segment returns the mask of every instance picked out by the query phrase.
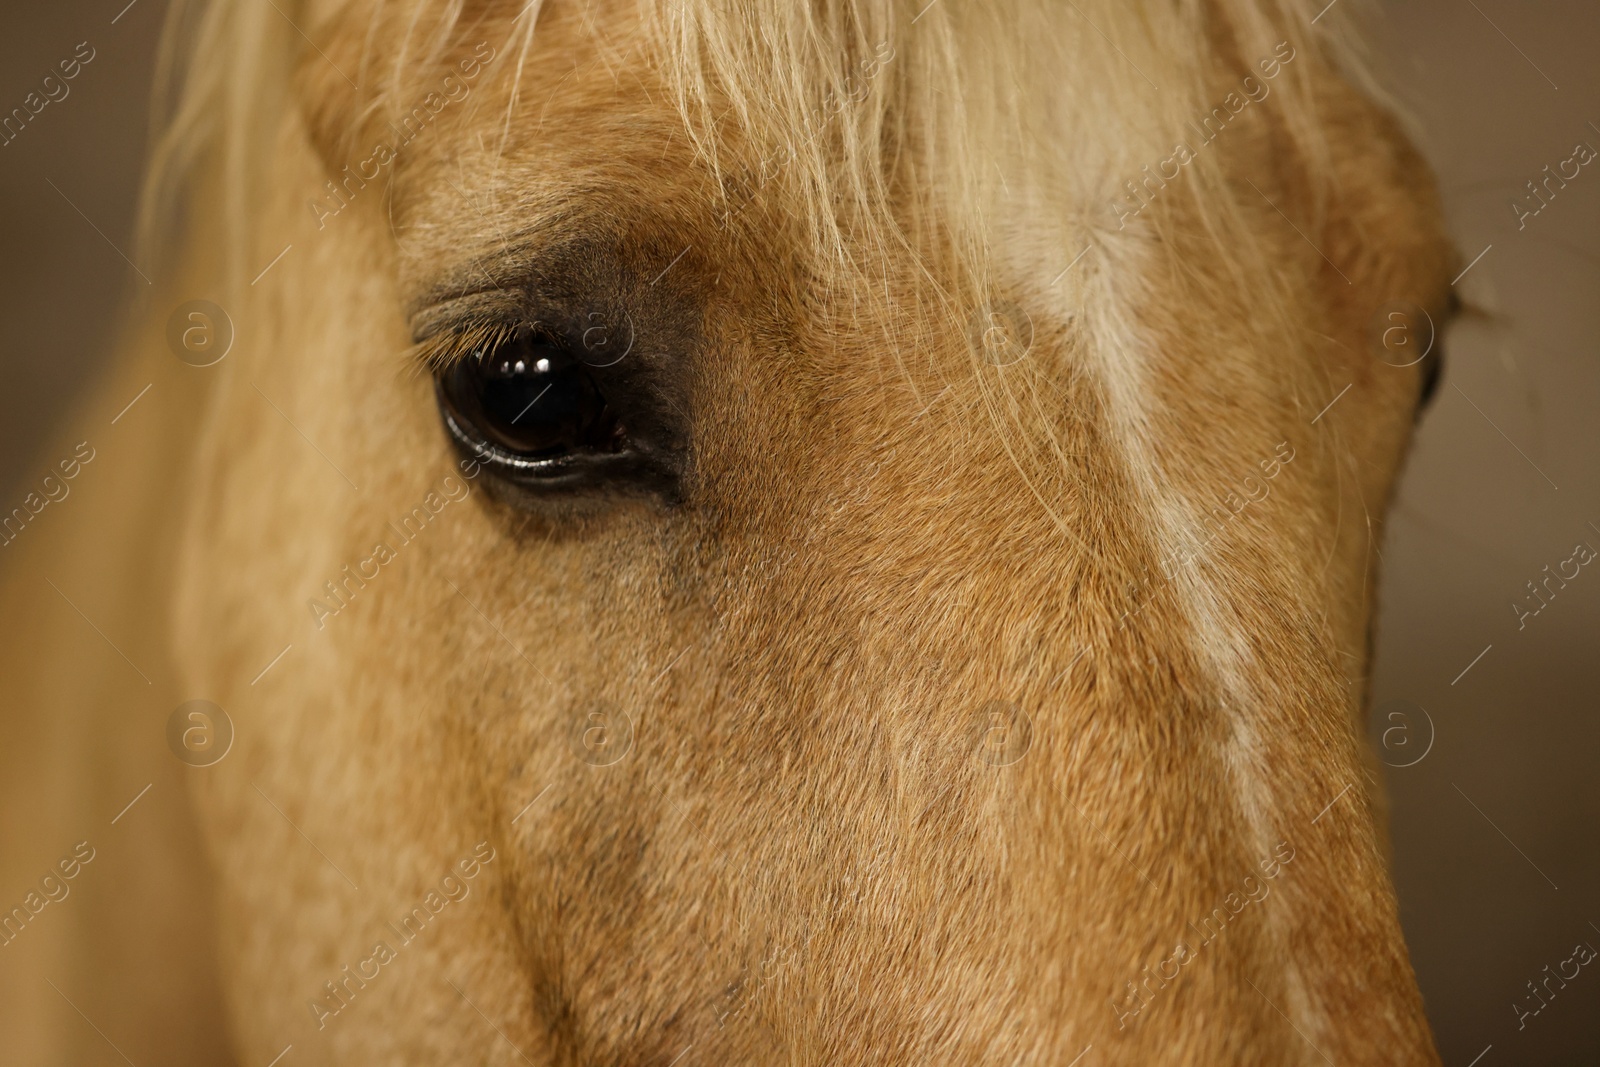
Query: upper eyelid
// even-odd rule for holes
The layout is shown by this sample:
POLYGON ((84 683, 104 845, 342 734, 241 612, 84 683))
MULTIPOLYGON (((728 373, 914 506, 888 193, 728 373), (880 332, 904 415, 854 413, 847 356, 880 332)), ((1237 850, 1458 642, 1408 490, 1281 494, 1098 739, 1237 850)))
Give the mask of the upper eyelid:
POLYGON ((480 311, 479 318, 495 314, 531 316, 529 301, 541 288, 541 276, 554 270, 558 276, 564 263, 591 261, 604 254, 598 250, 606 232, 589 225, 573 229, 546 225, 503 236, 497 249, 431 273, 428 283, 413 291, 410 320, 414 340, 419 341, 469 319, 472 311, 480 311))
POLYGON ((441 299, 430 301, 411 313, 409 323, 414 343, 420 345, 431 341, 438 336, 460 332, 477 325, 497 321, 512 325, 529 319, 525 293, 507 289, 485 289, 463 293, 459 292, 441 299))
POLYGON ((526 289, 509 287, 486 287, 465 291, 456 289, 427 302, 410 315, 413 343, 407 353, 406 361, 415 371, 434 373, 447 369, 481 348, 511 340, 519 330, 540 327, 540 319, 529 306, 529 295, 526 289))
POLYGON ((519 323, 502 319, 480 319, 459 322, 452 328, 439 329, 415 342, 408 351, 406 358, 409 365, 418 372, 435 373, 445 370, 465 359, 473 352, 486 346, 500 344, 514 336, 519 323))

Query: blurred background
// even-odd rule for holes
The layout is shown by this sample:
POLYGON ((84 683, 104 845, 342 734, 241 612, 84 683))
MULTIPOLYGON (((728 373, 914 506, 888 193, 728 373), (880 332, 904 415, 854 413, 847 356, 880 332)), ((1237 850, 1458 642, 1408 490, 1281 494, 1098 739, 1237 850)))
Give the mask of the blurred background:
MULTIPOLYGON (((1576 145, 1600 149, 1600 14, 1593 0, 1392 0, 1380 4, 1376 43, 1392 86, 1438 175, 1466 271, 1456 288, 1487 316, 1451 330, 1443 386, 1422 424, 1384 541, 1371 735, 1389 778, 1396 877, 1408 939, 1444 1061, 1450 1067, 1600 1063, 1600 968, 1585 968, 1564 986, 1544 983, 1583 942, 1600 950, 1600 803, 1600 567, 1574 572, 1580 542, 1600 551, 1600 164, 1578 165, 1576 145), (1535 202, 1526 183, 1563 166, 1579 172, 1535 202)), ((13 5, 0 38, 0 104, 8 112, 84 40, 94 52, 61 98, 0 149, 0 320, 7 326, 0 355, 0 500, 20 499, 47 468, 47 445, 110 353, 121 306, 146 288, 133 248, 133 215, 146 140, 148 95, 165 0, 78 0, 65 4, 13 5)))

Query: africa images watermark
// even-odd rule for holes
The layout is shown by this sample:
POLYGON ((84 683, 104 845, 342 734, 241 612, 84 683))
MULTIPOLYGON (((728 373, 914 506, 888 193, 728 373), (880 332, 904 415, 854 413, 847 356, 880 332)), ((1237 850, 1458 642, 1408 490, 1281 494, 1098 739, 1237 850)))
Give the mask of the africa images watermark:
POLYGON ((1264 881, 1258 881, 1253 874, 1244 878, 1239 891, 1230 891, 1218 906, 1195 922, 1186 924, 1198 936, 1196 941, 1179 940, 1170 956, 1142 970, 1142 979, 1126 981, 1126 991, 1120 1008, 1115 1000, 1111 1000, 1111 1008, 1119 1023, 1119 1030, 1126 1029, 1129 1022, 1146 1009, 1167 986, 1178 978, 1183 968, 1198 958, 1198 951, 1216 940, 1230 921, 1237 918, 1250 904, 1263 902, 1272 890, 1268 882, 1278 877, 1295 856, 1295 850, 1287 840, 1279 840, 1272 854, 1258 862, 1264 881))
POLYGON ((78 76, 82 69, 95 59, 97 53, 87 40, 76 45, 72 56, 59 61, 55 68, 41 77, 38 89, 27 93, 21 105, 12 109, 0 122, 0 147, 8 146, 52 103, 60 103, 67 98, 71 90, 69 83, 78 76))
MULTIPOLYGON (((1198 135, 1195 144, 1202 149, 1215 140, 1231 119, 1241 114, 1251 102, 1263 103, 1272 92, 1267 82, 1277 77, 1283 67, 1296 57, 1296 50, 1285 39, 1275 47, 1273 55, 1258 61, 1256 67, 1261 73, 1262 81, 1250 74, 1243 78, 1237 90, 1230 92, 1197 123, 1191 120, 1187 124, 1198 135)), ((1148 164, 1142 168, 1144 178, 1138 183, 1130 179, 1123 183, 1129 195, 1112 201, 1111 206, 1119 222, 1119 229, 1125 228, 1129 219, 1138 215, 1170 181, 1176 180, 1183 173, 1183 168, 1198 158, 1198 151, 1187 141, 1180 141, 1174 147, 1172 154, 1154 164, 1155 173, 1148 164)))
MULTIPOLYGON (((1549 563, 1542 567, 1543 580, 1530 580, 1525 583, 1529 593, 1520 600, 1512 600, 1511 606, 1518 619, 1518 631, 1525 629, 1529 619, 1538 615, 1556 599, 1559 590, 1564 590, 1569 582, 1579 578, 1582 568, 1595 559, 1597 554, 1595 548, 1584 539, 1576 543, 1570 556, 1556 564, 1553 572, 1549 563)), ((1600 530, 1590 522, 1590 529, 1600 530)))
POLYGON ((82 867, 93 861, 97 853, 88 841, 81 841, 75 845, 71 853, 58 861, 54 868, 41 878, 37 890, 30 890, 24 897, 22 903, 0 917, 0 947, 8 947, 30 923, 34 922, 51 902, 59 903, 65 900, 71 892, 70 882, 81 872, 82 867))
POLYGON ((431 91, 396 123, 387 124, 393 140, 380 140, 365 159, 345 165, 338 176, 326 182, 327 196, 309 200, 308 205, 320 231, 325 228, 328 219, 341 213, 371 181, 375 181, 410 143, 449 106, 464 101, 471 93, 472 83, 496 55, 495 49, 485 41, 476 44, 472 55, 458 62, 454 70, 443 78, 440 91, 431 91))
POLYGON ((386 924, 396 939, 393 945, 387 940, 378 940, 368 955, 352 965, 344 965, 336 979, 325 981, 323 995, 307 1002, 319 1030, 326 1028, 328 1020, 348 1008, 359 993, 380 976, 383 969, 398 959, 399 951, 420 937, 426 927, 453 903, 462 903, 471 893, 471 882, 497 857, 494 847, 485 841, 475 846, 473 853, 457 861, 434 889, 430 889, 420 901, 395 923, 386 924))
POLYGON ((1552 203, 1561 189, 1565 189, 1568 182, 1579 178, 1582 168, 1597 158, 1596 148, 1586 140, 1575 143, 1569 157, 1558 162, 1555 166, 1545 165, 1540 176, 1526 181, 1527 195, 1514 197, 1509 204, 1517 219, 1519 231, 1526 228, 1528 219, 1538 215, 1552 203))
MULTIPOLYGON (((399 558, 399 550, 420 537, 429 524, 441 514, 449 504, 462 502, 471 494, 470 486, 449 473, 399 520, 385 523, 392 536, 376 541, 370 553, 352 564, 345 564, 336 579, 323 582, 324 595, 308 598, 307 605, 317 630, 325 629, 327 618, 338 614, 347 607, 367 585, 381 574, 383 568, 399 558)), ((477 475, 477 461, 463 460, 462 467, 469 479, 477 475)))
POLYGON ((1566 988, 1567 983, 1578 979, 1582 968, 1595 959, 1597 954, 1594 948, 1587 942, 1581 942, 1575 945, 1571 955, 1557 964, 1554 972, 1549 964, 1542 968, 1543 980, 1536 984, 1534 980, 1527 980, 1526 985, 1531 995, 1523 998, 1528 1007, 1518 1003, 1511 1004, 1521 1030, 1526 1028, 1528 1019, 1536 1016, 1555 999, 1559 991, 1566 988))
POLYGON ((1139 615, 1158 593, 1201 558, 1206 548, 1222 534, 1228 525, 1251 505, 1265 501, 1272 491, 1269 482, 1296 458, 1296 449, 1286 440, 1277 445, 1273 454, 1258 461, 1261 477, 1246 474, 1239 486, 1244 495, 1230 491, 1202 517, 1203 540, 1198 534, 1191 537, 1187 545, 1176 547, 1163 554, 1160 563, 1161 577, 1147 576, 1141 581, 1130 581, 1127 585, 1127 605, 1118 623, 1118 629, 1126 628, 1131 617, 1139 615))
POLYGON ((72 456, 58 462, 59 477, 53 472, 44 476, 40 484, 43 495, 38 491, 31 491, 25 496, 21 506, 14 508, 0 520, 0 547, 7 546, 18 537, 31 521, 35 518, 51 503, 62 503, 71 492, 70 482, 81 473, 81 469, 95 458, 96 453, 86 440, 76 445, 72 456))
POLYGON ((169 716, 165 733, 168 747, 174 756, 188 766, 198 768, 209 767, 221 761, 230 751, 234 736, 234 727, 231 717, 216 703, 196 698, 179 705, 169 716))

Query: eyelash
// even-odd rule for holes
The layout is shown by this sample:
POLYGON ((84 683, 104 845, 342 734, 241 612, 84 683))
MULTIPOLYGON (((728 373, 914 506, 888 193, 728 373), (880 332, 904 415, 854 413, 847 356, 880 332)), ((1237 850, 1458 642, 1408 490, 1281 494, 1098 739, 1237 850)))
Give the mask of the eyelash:
POLYGON ((418 374, 436 375, 445 372, 479 352, 486 352, 515 338, 520 330, 530 325, 500 319, 469 321, 416 343, 408 354, 408 361, 418 374))

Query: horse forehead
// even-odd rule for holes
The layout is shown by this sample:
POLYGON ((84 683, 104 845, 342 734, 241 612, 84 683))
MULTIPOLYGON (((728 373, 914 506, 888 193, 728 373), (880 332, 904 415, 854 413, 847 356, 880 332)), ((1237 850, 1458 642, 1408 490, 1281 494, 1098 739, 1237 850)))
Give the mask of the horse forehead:
MULTIPOLYGON (((718 235, 706 212, 713 186, 703 161, 690 150, 680 115, 652 85, 648 63, 618 71, 604 56, 637 36, 636 18, 617 7, 611 22, 581 17, 576 5, 552 4, 539 10, 539 29, 512 97, 481 100, 451 135, 418 142, 397 182, 394 210, 405 299, 415 317, 449 290, 469 291, 480 277, 504 275, 517 261, 567 264, 566 283, 598 294, 623 288, 626 273, 673 293, 692 319, 707 305, 710 288, 739 297, 739 272, 696 267, 718 235)), ((833 447, 857 469, 879 465, 908 421, 948 387, 951 399, 916 426, 928 437, 958 438, 993 413, 960 401, 983 395, 997 373, 1022 381, 1035 366, 1057 374, 1087 371, 1078 399, 1096 398, 1102 437, 1136 473, 1162 468, 1162 454, 1179 456, 1163 483, 1121 500, 1101 493, 1100 505, 1122 511, 1187 509, 1195 519, 1207 509, 1184 488, 1214 486, 1217 496, 1235 492, 1235 472, 1271 458, 1270 406, 1290 399, 1282 389, 1231 398, 1244 415, 1231 426, 1206 427, 1193 413, 1173 420, 1187 386, 1208 387, 1196 371, 1209 366, 1244 381, 1260 367, 1247 353, 1264 342, 1232 331, 1227 343, 1204 344, 1170 333, 1172 311, 1158 307, 1163 293, 1205 331, 1228 315, 1197 292, 1161 279, 1151 257, 1129 257, 1101 266, 1092 247, 1051 288, 1036 284, 1047 262, 1064 251, 1056 241, 1031 237, 1021 215, 1013 218, 997 259, 1004 277, 1025 283, 1021 301, 1000 299, 972 313, 1016 327, 1018 308, 1038 341, 1025 368, 967 367, 907 384, 882 373, 884 351, 873 352, 869 334, 887 324, 869 315, 851 322, 851 294, 832 292, 824 302, 794 293, 788 307, 808 320, 792 324, 809 344, 789 347, 784 355, 840 383, 829 397, 847 421, 880 420, 869 432, 844 433, 833 447), (1105 279, 1115 277, 1129 290, 1143 285, 1159 299, 1131 300, 1106 295, 1105 279)), ((965 357, 973 346, 968 318, 937 323, 935 343, 948 357, 965 357)), ((1069 452, 1082 441, 1083 422, 1037 421, 1032 429, 1060 434, 1069 452)), ((1330 303, 1327 294, 1306 288, 1280 298, 1310 308, 1330 303)), ((768 262, 744 277, 749 298, 774 276, 768 262)), ((774 260, 791 250, 780 231, 767 247, 774 260)), ((1368 184, 1388 195, 1395 182, 1387 175, 1368 184)), ((745 374, 752 392, 772 385, 759 375, 745 374)), ((898 310, 933 320, 908 300, 898 310)), ((1311 363, 1304 344, 1290 358, 1311 363)), ((1278 219, 1263 212, 1257 226, 1275 225, 1278 219)), ((902 466, 915 449, 894 452, 902 466)), ((835 470, 834 487, 852 475, 835 470)))

